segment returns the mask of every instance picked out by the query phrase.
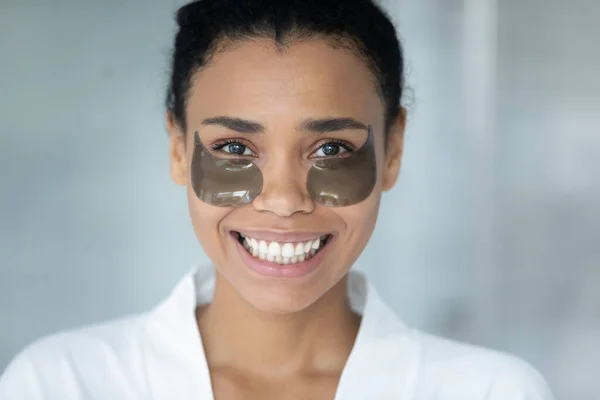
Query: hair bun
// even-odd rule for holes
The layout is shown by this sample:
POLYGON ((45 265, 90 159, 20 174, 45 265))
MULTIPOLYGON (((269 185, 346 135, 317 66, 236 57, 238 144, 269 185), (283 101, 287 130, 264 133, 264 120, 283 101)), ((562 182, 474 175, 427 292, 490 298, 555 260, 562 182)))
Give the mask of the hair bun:
POLYGON ((177 12, 176 17, 176 21, 179 27, 182 28, 194 26, 199 24, 203 21, 207 11, 207 1, 200 0, 196 0, 181 7, 177 12))

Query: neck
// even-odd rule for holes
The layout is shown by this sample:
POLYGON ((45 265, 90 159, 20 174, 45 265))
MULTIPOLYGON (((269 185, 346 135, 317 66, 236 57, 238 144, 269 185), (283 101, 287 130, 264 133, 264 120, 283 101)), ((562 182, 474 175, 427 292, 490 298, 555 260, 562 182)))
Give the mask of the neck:
POLYGON ((284 375, 305 372, 341 373, 354 343, 361 319, 351 310, 347 296, 347 277, 344 278, 313 304, 299 312, 283 315, 275 315, 263 312, 253 307, 217 272, 214 297, 211 304, 197 309, 197 318, 208 363, 211 368, 225 367, 268 374, 284 375))

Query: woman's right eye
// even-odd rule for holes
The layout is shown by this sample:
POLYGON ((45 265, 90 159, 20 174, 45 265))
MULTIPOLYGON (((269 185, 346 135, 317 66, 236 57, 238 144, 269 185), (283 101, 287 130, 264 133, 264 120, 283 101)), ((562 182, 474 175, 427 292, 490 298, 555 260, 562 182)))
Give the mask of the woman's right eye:
POLYGON ((240 142, 236 141, 225 141, 227 142, 218 143, 212 146, 212 149, 216 151, 221 151, 230 154, 238 156, 255 156, 255 153, 251 150, 244 144, 240 142))

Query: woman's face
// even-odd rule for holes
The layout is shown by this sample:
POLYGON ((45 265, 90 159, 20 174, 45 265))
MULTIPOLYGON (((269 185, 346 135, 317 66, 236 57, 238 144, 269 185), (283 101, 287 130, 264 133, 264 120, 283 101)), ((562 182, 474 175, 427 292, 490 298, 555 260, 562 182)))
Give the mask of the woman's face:
POLYGON ((183 136, 175 123, 168 117, 171 140, 171 172, 175 183, 186 186, 192 224, 203 249, 213 262, 221 280, 259 310, 279 314, 300 311, 312 304, 343 279, 368 242, 376 222, 382 191, 392 187, 397 177, 402 152, 403 116, 399 117, 388 136, 386 149, 384 131, 384 106, 376 88, 375 78, 363 62, 350 51, 332 48, 323 40, 298 42, 281 53, 269 39, 236 44, 214 57, 209 65, 194 75, 186 108, 187 132, 183 136), (373 129, 377 167, 377 180, 369 198, 356 204, 343 207, 330 207, 314 202, 307 190, 307 171, 318 157, 329 157, 360 148, 367 138, 367 131, 354 126, 329 128, 320 133, 305 129, 307 120, 351 119, 373 129), (251 159, 263 175, 262 191, 251 203, 238 207, 219 207, 205 203, 196 196, 191 184, 190 164, 194 148, 194 132, 198 132, 201 142, 215 157, 251 159), (242 245, 247 237, 250 247, 242 245))

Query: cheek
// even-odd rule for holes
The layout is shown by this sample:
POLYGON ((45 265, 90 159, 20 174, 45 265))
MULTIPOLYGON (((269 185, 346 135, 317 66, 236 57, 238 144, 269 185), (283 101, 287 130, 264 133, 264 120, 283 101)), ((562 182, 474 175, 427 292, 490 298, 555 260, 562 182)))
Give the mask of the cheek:
POLYGON ((368 199, 361 203, 356 206, 356 209, 350 210, 351 216, 353 218, 361 225, 370 227, 375 224, 378 214, 380 202, 381 192, 378 185, 373 191, 372 195, 368 199))
POLYGON ((230 211, 228 208, 211 206, 206 204, 199 200, 191 188, 188 187, 187 193, 189 210, 191 220, 194 231, 204 251, 211 259, 221 260, 224 246, 220 229, 220 223, 230 211))
POLYGON ((370 197, 360 203, 355 205, 334 210, 346 225, 345 240, 350 247, 360 253, 370 238, 377 220, 381 195, 380 189, 376 187, 370 197))

